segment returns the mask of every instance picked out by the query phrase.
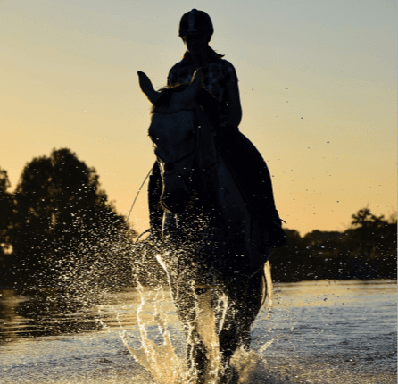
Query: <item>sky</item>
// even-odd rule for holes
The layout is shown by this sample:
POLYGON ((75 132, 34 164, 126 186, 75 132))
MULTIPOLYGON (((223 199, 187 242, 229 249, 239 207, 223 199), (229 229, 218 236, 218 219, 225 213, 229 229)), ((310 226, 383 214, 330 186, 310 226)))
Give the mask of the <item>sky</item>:
MULTIPOLYGON (((397 210, 397 2, 388 0, 286 0, 252 1, 202 0, 198 3, 188 0, 148 0, 144 2, 121 0, 0 0, 0 167, 6 171, 15 189, 25 165, 37 156, 50 155, 53 149, 68 147, 83 161, 96 169, 103 187, 119 212, 127 215, 139 189, 154 162, 153 147, 146 133, 150 123, 150 106, 138 86, 136 70, 145 71, 157 88, 164 87, 170 67, 180 60, 186 49, 177 33, 179 20, 184 13, 194 8, 210 13, 214 28, 211 46, 236 67, 244 117, 239 128, 259 149, 270 169, 277 208, 288 229, 297 229, 303 235, 313 230, 345 230, 350 226, 351 215, 367 205, 374 214, 391 214, 397 210)), ((148 228, 146 186, 141 191, 130 216, 131 222, 139 232, 148 228)))

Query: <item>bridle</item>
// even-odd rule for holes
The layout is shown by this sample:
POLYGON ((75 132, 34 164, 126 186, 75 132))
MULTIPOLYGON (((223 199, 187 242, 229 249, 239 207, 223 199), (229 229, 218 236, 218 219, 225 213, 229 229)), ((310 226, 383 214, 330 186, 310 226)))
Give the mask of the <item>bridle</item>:
POLYGON ((195 155, 196 149, 196 147, 194 150, 179 158, 173 162, 162 162, 161 159, 158 158, 158 162, 162 163, 164 171, 167 172, 173 171, 177 173, 182 177, 182 175, 175 169, 174 165, 184 160, 190 156, 193 155, 195 155))

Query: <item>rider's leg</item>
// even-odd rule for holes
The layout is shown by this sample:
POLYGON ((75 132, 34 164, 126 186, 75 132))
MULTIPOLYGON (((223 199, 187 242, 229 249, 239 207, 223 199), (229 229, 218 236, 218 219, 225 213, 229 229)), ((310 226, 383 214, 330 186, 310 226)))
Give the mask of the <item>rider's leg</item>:
POLYGON ((281 226, 281 222, 275 204, 270 174, 267 165, 259 152, 251 142, 236 128, 229 128, 217 133, 217 140, 219 148, 221 152, 228 164, 243 194, 251 212, 259 217, 270 234, 270 246, 277 246, 284 245, 286 241, 286 236, 281 226), (264 223, 265 217, 270 218, 264 223))
POLYGON ((241 162, 241 174, 243 175, 245 184, 251 186, 254 209, 260 208, 260 212, 261 218, 267 217, 271 218, 265 225, 269 233, 270 240, 269 245, 276 247, 286 244, 286 236, 282 226, 282 222, 279 216, 275 203, 271 179, 268 167, 257 148, 243 134, 239 132, 238 143, 244 143, 245 155, 247 158, 247 163, 241 162))

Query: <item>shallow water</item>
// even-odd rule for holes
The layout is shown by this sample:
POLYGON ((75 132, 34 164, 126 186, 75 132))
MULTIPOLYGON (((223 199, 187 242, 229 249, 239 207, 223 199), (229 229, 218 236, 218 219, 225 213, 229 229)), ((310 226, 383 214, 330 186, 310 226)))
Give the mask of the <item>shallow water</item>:
MULTIPOLYGON (((155 364, 149 370, 158 367, 158 382, 176 382, 171 371, 179 369, 174 357, 179 356, 182 363, 185 352, 183 334, 167 290, 145 291, 145 304, 141 306, 141 297, 135 289, 107 296, 105 303, 92 306, 81 306, 74 312, 67 314, 49 292, 41 290, 34 297, 12 290, 2 289, 0 295, 0 383, 154 383, 153 376, 137 362, 129 351, 142 351, 139 323, 145 328, 148 338, 158 348, 154 354, 155 364), (165 345, 159 321, 160 314, 170 335, 171 344, 165 345), (141 310, 137 322, 137 308, 141 310)), ((251 353, 239 352, 234 358, 233 363, 239 373, 239 383, 397 383, 396 339, 397 335, 397 281, 305 281, 304 282, 280 284, 274 287, 273 305, 268 321, 266 310, 262 311, 254 324, 252 348, 251 353)))

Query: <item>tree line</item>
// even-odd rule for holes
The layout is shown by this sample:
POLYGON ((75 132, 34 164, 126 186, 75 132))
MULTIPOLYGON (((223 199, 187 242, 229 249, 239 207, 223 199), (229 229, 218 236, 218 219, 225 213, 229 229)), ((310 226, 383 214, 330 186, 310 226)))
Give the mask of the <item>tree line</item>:
POLYGON ((36 157, 24 167, 19 181, 14 191, 9 193, 10 183, 6 170, 0 169, 0 286, 9 285, 27 286, 31 285, 52 286, 66 286, 79 280, 92 285, 118 285, 128 284, 131 279, 130 253, 135 232, 129 228, 126 218, 116 212, 114 205, 109 201, 105 191, 101 188, 98 175, 93 167, 89 167, 67 148, 52 151, 50 156, 36 157))
MULTIPOLYGON (((93 167, 89 167, 67 148, 52 151, 50 156, 36 157, 24 167, 19 181, 14 191, 9 191, 11 186, 6 171, 0 168, 0 286, 12 285, 25 286, 34 285, 66 287, 72 285, 86 291, 103 289, 104 286, 120 288, 134 284, 132 270, 139 265, 142 247, 136 247, 133 240, 136 234, 129 226, 125 217, 119 214, 100 185, 99 177, 93 167)), ((314 279, 351 279, 396 278, 397 256, 397 215, 389 217, 374 215, 367 206, 352 215, 351 226, 344 231, 323 231, 315 230, 301 237, 297 230, 286 229, 288 245, 275 249, 271 257, 272 274, 275 281, 292 281, 314 279)), ((152 271, 155 280, 164 275, 154 261, 144 272, 152 271)))
POLYGON ((286 229, 287 245, 283 247, 275 249, 271 257, 272 275, 274 280, 283 282, 292 281, 320 279, 396 279, 397 275, 397 218, 396 213, 387 218, 383 215, 375 216, 367 206, 352 214, 350 227, 343 231, 323 231, 315 230, 301 237, 298 231, 286 229))

